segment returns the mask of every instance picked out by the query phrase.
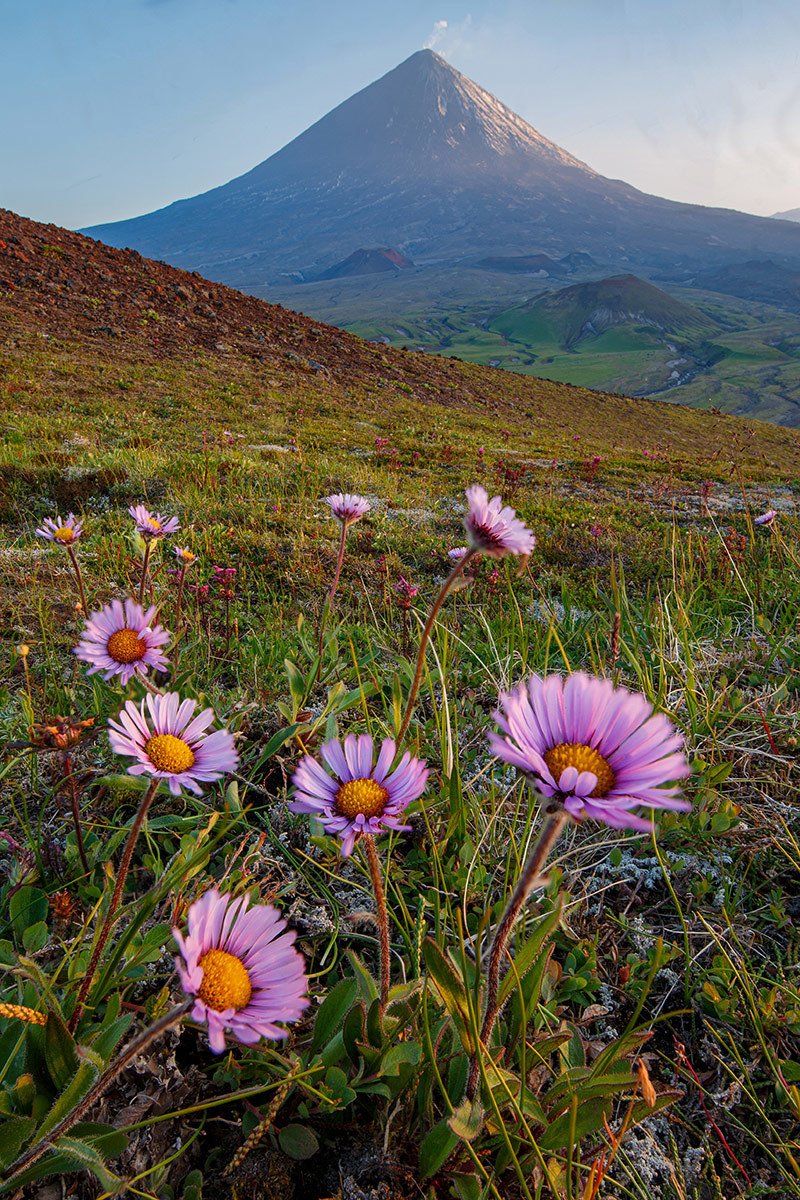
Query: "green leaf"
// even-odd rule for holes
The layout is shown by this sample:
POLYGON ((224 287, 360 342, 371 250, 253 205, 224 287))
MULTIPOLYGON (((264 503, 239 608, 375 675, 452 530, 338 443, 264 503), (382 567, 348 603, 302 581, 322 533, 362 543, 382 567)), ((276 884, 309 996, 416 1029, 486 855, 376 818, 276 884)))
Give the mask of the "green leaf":
POLYGON ((319 1008, 315 1019, 312 1043, 312 1052, 327 1044, 335 1033, 340 1031, 345 1016, 355 1002, 358 990, 357 981, 351 977, 340 981, 332 988, 319 1008))
POLYGON ((380 1000, 377 997, 369 1007, 367 1015, 366 1029, 367 1037, 372 1046, 377 1049, 381 1049, 384 1043, 380 1000))
POLYGON ((366 1010, 363 1001, 359 1003, 350 1009, 345 1018, 342 1029, 342 1038, 345 1051, 348 1057, 356 1067, 360 1064, 362 1057, 360 1045, 363 1041, 366 1010))
POLYGON ((353 950, 347 950, 347 956, 354 970, 361 994, 367 1004, 371 1004, 379 995, 377 983, 360 959, 353 950))
POLYGON ((450 1129, 462 1140, 470 1142, 476 1138, 483 1127, 484 1111, 478 1099, 474 1100, 465 1099, 452 1113, 447 1122, 450 1129))
POLYGON ((276 733, 268 742, 262 753, 250 772, 252 776, 276 753, 281 749, 283 745, 302 729, 306 728, 306 723, 302 722, 293 723, 276 733))
POLYGON ((18 889, 11 897, 9 903, 9 914, 14 933, 18 940, 22 941, 26 930, 31 926, 45 920, 48 912, 48 902, 45 893, 38 888, 28 886, 18 889))
POLYGON ((541 1063, 549 1065, 550 1056, 562 1046, 571 1039, 571 1034, 568 1030, 558 1034, 544 1037, 528 1043, 527 1047, 528 1053, 532 1054, 541 1063))
POLYGON ((419 1166, 421 1179, 425 1180, 436 1174, 459 1143, 459 1139, 448 1126, 447 1121, 440 1121, 428 1134, 423 1141, 420 1149, 419 1166))
POLYGON ((129 1028, 134 1018, 132 1013, 125 1013, 102 1029, 90 1043, 92 1049, 104 1062, 108 1062, 114 1050, 129 1028))
POLYGON ((481 1200, 483 1190, 480 1179, 475 1175, 471 1175, 451 1174, 449 1181, 454 1189, 459 1200, 481 1200))
POLYGON ((25 951, 30 954, 35 953, 43 949, 47 942, 49 934, 47 924, 43 921, 39 921, 25 929, 22 935, 22 941, 25 951))
POLYGON ((293 702, 295 714, 301 708, 305 699, 306 691, 306 685, 304 677, 296 665, 288 659, 284 659, 284 666, 288 681, 290 694, 293 702))
POLYGON ((342 1032, 340 1029, 328 1042, 319 1053, 319 1062, 323 1065, 329 1067, 340 1061, 346 1054, 342 1032))
POLYGON ((87 1059, 82 1059, 70 1083, 54 1103, 46 1117, 37 1130, 37 1138, 41 1139, 51 1132, 74 1108, 86 1094, 99 1076, 98 1067, 92 1062, 87 1059))
MULTIPOLYGON (((578 1105, 575 1121, 573 1146, 577 1144, 581 1139, 603 1127, 604 1121, 611 1114, 612 1102, 607 1098, 593 1098, 578 1105)), ((569 1148, 572 1132, 573 1114, 571 1110, 564 1113, 549 1124, 537 1139, 540 1150, 555 1151, 569 1148)))
POLYGON ((278 1141, 281 1149, 288 1157, 298 1161, 302 1161, 311 1158, 319 1149, 319 1142, 314 1132, 306 1126, 295 1124, 290 1124, 281 1129, 278 1135, 278 1141))
POLYGON ((641 1098, 634 1102, 631 1110, 630 1119, 631 1126, 635 1125, 684 1098, 684 1092, 677 1090, 669 1090, 658 1093, 656 1097, 655 1105, 651 1107, 641 1098))
POLYGON ((172 923, 161 923, 151 927, 144 936, 131 959, 131 963, 142 963, 155 961, 159 958, 164 947, 171 938, 172 930, 172 923))
POLYGON ((467 1080, 469 1068, 469 1057, 465 1054, 459 1053, 452 1056, 449 1064, 446 1085, 446 1092, 451 1102, 455 1105, 463 1095, 467 1080))
POLYGON ((194 1169, 185 1176, 182 1182, 182 1200, 202 1200, 203 1173, 198 1169, 194 1169))
POLYGON ((501 1008, 522 979, 536 966, 544 942, 556 930, 561 918, 562 900, 560 896, 551 913, 540 921, 531 935, 517 949, 513 958, 513 963, 509 968, 503 980, 498 993, 499 1004, 501 1008))
POLYGON ((450 961, 432 938, 426 938, 423 944, 423 956, 428 971, 433 980, 452 1019, 464 1048, 468 1053, 472 1053, 474 1043, 468 1023, 470 1019, 465 987, 450 961))
POLYGON ((53 1012, 49 1014, 44 1030, 45 1059, 48 1071, 58 1091, 62 1092, 78 1070, 79 1060, 76 1043, 63 1020, 58 1014, 53 1012))
POLYGON ((113 1194, 117 1192, 122 1181, 119 1176, 112 1172, 99 1151, 88 1142, 72 1137, 62 1137, 58 1142, 55 1151, 35 1164, 15 1178, 13 1186, 16 1187, 28 1182, 52 1176, 62 1177, 68 1173, 83 1170, 90 1171, 104 1188, 113 1194))
POLYGON ((32 1135, 35 1127, 35 1121, 34 1117, 21 1116, 3 1121, 0 1125, 0 1167, 6 1168, 17 1158, 23 1145, 28 1142, 32 1135))
POLYGON ((95 1122, 79 1122, 70 1132, 70 1136, 85 1142, 97 1149, 104 1158, 115 1158, 124 1152, 128 1145, 129 1139, 127 1135, 111 1126, 95 1122))
POLYGON ((410 1041, 397 1044, 390 1048, 384 1056, 381 1063, 381 1073, 386 1076, 399 1076, 403 1067, 415 1068, 420 1062, 422 1052, 420 1044, 410 1041))

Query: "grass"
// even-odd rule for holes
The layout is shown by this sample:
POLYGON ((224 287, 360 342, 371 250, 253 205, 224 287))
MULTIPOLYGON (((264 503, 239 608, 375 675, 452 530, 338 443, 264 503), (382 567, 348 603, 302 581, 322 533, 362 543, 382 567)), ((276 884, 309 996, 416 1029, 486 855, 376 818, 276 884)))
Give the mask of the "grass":
MULTIPOLYGON (((168 686, 209 703, 239 739, 239 777, 196 800, 159 795, 138 846, 122 912, 77 1033, 83 1060, 105 1063, 132 1032, 164 1014, 177 995, 170 925, 213 879, 273 901, 295 929, 311 975, 315 1006, 285 1047, 271 1042, 212 1058, 201 1031, 174 1033, 108 1090, 80 1144, 42 1161, 64 1176, 80 1167, 79 1196, 143 1196, 412 1197, 589 1197, 598 1158, 626 1130, 599 1194, 608 1197, 800 1197, 800 1039, 797 770, 800 571, 796 555, 798 483, 790 433, 693 412, 566 391, 504 377, 499 393, 459 407, 361 381, 350 390, 293 371, 200 351, 158 358, 144 342, 103 351, 89 340, 53 339, 14 329, 2 349, 8 403, 0 428, 2 623, 7 636, 0 691, 4 789, 0 953, 7 969, 0 1000, 69 1015, 140 792, 110 752, 101 726, 140 685, 123 690, 84 675, 71 653, 80 629, 67 559, 33 536, 34 525, 57 507, 83 512, 88 532, 79 549, 91 605, 133 589, 140 566, 126 506, 140 500, 181 518, 181 540, 200 556, 192 578, 205 584, 214 564, 237 568, 234 600, 192 601, 168 686), (480 1010, 473 954, 511 890, 542 820, 527 791, 490 758, 485 739, 498 691, 528 673, 583 668, 642 691, 683 729, 695 765, 688 816, 665 815, 653 840, 588 825, 570 828, 559 845, 547 890, 527 906, 516 932, 509 1002, 484 1065, 482 1114, 460 1102, 480 1010), (462 488, 477 479, 506 495, 538 535, 528 569, 484 563, 473 586, 449 598, 435 631, 410 744, 433 768, 427 795, 411 811, 412 833, 380 841, 391 915, 393 1006, 382 1028, 375 1023, 377 936, 368 872, 360 853, 342 861, 333 842, 286 809, 288 777, 301 752, 334 731, 392 732, 410 683, 417 632, 444 572, 446 549, 461 541, 462 488), (70 816, 68 782, 58 753, 26 751, 30 726, 58 713, 97 721, 74 755, 89 873, 81 865, 70 816), (336 531, 319 498, 341 488, 370 496, 374 512, 353 530, 316 686, 316 632, 337 552, 336 531), (628 1069, 643 1057, 660 1098, 657 1111, 645 1107, 628 1069), (275 1103, 267 1135, 230 1175, 222 1174, 275 1103), (403 613, 394 588, 400 574, 420 587, 411 611, 403 613), (752 517, 770 504, 781 511, 774 531, 753 526, 752 517), (514 387, 541 387, 514 409, 514 387)), ((0 1152, 78 1085, 71 1042, 4 1018, 0 1027, 0 1152)), ((176 612, 168 551, 157 557, 152 588, 168 628, 176 612)), ((477 388, 476 369, 456 364, 454 380, 477 388)))

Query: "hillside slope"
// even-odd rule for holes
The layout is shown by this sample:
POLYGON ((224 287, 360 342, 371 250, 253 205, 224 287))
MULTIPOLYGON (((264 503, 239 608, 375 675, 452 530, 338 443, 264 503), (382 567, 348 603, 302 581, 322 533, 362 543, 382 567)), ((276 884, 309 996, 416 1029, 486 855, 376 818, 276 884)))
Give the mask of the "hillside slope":
MULTIPOLYGON (((790 431, 674 407, 668 404, 594 392, 436 357, 375 346, 352 335, 138 255, 106 247, 83 236, 0 211, 0 351, 5 391, 26 411, 36 400, 56 419, 59 405, 90 397, 93 412, 126 414, 137 405, 164 403, 159 377, 180 369, 183 386, 234 389, 242 398, 229 406, 227 422, 246 421, 259 406, 305 405, 336 411, 339 431, 365 414, 390 418, 406 413, 418 423, 440 424, 456 439, 462 424, 495 438, 503 425, 530 448, 572 447, 573 437, 599 452, 613 448, 636 454, 656 443, 669 446, 671 454, 701 463, 727 455, 756 469, 800 470, 797 436, 790 431)), ((173 393, 170 419, 182 421, 180 400, 173 393)))

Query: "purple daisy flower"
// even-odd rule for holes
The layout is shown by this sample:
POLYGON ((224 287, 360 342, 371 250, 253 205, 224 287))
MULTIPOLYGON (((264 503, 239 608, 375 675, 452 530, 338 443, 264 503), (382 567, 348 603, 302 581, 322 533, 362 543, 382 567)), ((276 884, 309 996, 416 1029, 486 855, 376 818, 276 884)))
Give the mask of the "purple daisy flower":
POLYGON ((690 774, 682 738, 663 714, 656 714, 645 696, 580 672, 569 676, 551 675, 543 679, 535 675, 500 697, 500 711, 493 714, 502 732, 488 734, 493 752, 534 779, 539 792, 557 798, 574 819, 595 818, 612 827, 650 831, 652 823, 630 812, 638 805, 682 811, 692 808, 673 784, 690 774))
POLYGON ((288 1035, 276 1022, 296 1021, 309 1005, 304 959, 294 947, 295 933, 289 930, 279 911, 270 905, 250 904, 248 896, 233 899, 220 893, 215 886, 188 908, 188 933, 184 936, 177 928, 172 930, 181 954, 174 962, 185 994, 195 997, 192 1018, 207 1025, 210 1047, 217 1054, 225 1050, 225 1030, 245 1044, 256 1044, 261 1038, 280 1039, 288 1035))
POLYGON ((448 558, 455 562, 460 561, 468 552, 468 547, 463 546, 451 548, 448 552, 448 558))
POLYGON ((345 858, 352 853, 357 838, 362 834, 378 834, 386 830, 404 831, 410 828, 397 820, 408 805, 423 794, 429 772, 424 761, 413 757, 406 751, 394 771, 388 773, 396 754, 396 742, 391 739, 384 739, 375 764, 372 736, 350 734, 341 742, 333 738, 321 747, 321 756, 334 774, 328 774, 316 759, 308 755, 301 760, 293 775, 294 799, 289 806, 293 812, 310 814, 321 820, 327 833, 338 835, 342 841, 341 852, 345 858))
POLYGON ((71 545, 78 541, 83 531, 83 523, 71 511, 67 518, 63 520, 57 515, 55 519, 49 517, 44 519, 42 526, 35 530, 37 535, 46 539, 66 546, 71 545))
POLYGON ((468 534, 471 548, 494 558, 500 558, 509 554, 530 556, 535 546, 535 537, 509 506, 504 506, 501 497, 496 496, 490 500, 486 489, 480 485, 472 485, 465 493, 469 508, 464 520, 464 524, 468 534))
POLYGON ((144 774, 168 781, 169 791, 178 796, 183 788, 196 794, 201 794, 201 783, 214 782, 237 767, 239 759, 232 735, 225 728, 206 733, 214 718, 214 711, 208 707, 195 716, 196 702, 190 699, 182 701, 177 693, 148 694, 139 705, 129 699, 116 719, 109 719, 109 740, 113 752, 138 760, 127 769, 132 776, 144 774))
POLYGON ((191 551, 188 547, 182 547, 174 546, 174 552, 175 556, 180 563, 186 566, 190 566, 196 561, 198 556, 191 551))
POLYGON ((761 526, 771 526, 774 522, 777 516, 777 512, 773 509, 769 509, 758 517, 754 519, 754 524, 761 526))
POLYGON ((335 494, 324 498, 324 502, 329 505, 333 514, 344 526, 348 526, 356 522, 369 512, 371 508, 369 501, 357 494, 335 494))
POLYGON ((74 652, 80 660, 91 664, 87 674, 102 672, 106 681, 117 675, 122 683, 126 685, 134 674, 145 676, 149 668, 160 670, 167 668, 168 661, 160 648, 170 640, 170 633, 159 625, 152 625, 157 610, 152 606, 145 610, 131 598, 124 601, 115 600, 88 618, 80 641, 74 652))
POLYGON ((152 514, 144 505, 130 506, 128 511, 135 521, 138 531, 145 540, 152 541, 174 533, 180 528, 178 519, 174 517, 165 517, 159 513, 152 514))

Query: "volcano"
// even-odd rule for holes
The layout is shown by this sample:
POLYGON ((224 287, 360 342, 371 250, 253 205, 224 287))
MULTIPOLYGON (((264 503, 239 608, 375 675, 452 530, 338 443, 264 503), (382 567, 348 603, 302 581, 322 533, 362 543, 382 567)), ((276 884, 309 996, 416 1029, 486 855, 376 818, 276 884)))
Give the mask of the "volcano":
POLYGON ((138 218, 89 228, 84 232, 115 247, 126 247, 246 290, 260 290, 291 278, 318 276, 363 246, 394 246, 418 265, 458 263, 468 257, 527 253, 588 254, 606 263, 673 275, 765 257, 787 267, 800 267, 800 227, 795 223, 674 202, 648 195, 623 182, 607 179, 542 135, 508 107, 430 50, 422 50, 340 105, 253 170, 216 189, 138 218))

